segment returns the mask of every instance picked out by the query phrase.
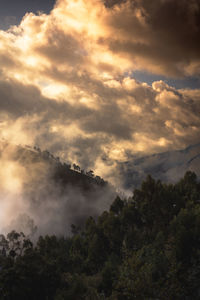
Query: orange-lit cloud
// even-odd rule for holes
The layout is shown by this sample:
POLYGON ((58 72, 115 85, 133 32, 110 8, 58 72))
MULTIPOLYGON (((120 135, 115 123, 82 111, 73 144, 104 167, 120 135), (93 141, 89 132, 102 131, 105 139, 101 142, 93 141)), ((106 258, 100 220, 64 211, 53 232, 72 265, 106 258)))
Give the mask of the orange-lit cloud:
POLYGON ((0 106, 0 136, 18 143, 37 144, 54 152, 64 158, 78 162, 85 168, 95 168, 103 173, 102 164, 115 164, 115 160, 127 160, 129 155, 137 152, 148 153, 163 151, 170 147, 176 149, 199 141, 198 131, 200 126, 200 90, 177 90, 167 85, 162 81, 154 82, 152 86, 138 82, 130 76, 134 69, 143 69, 160 74, 179 76, 199 73, 199 46, 197 37, 199 33, 199 1, 184 1, 158 0, 151 3, 147 0, 127 1, 111 1, 104 5, 103 1, 91 0, 79 0, 75 1, 59 0, 49 15, 44 14, 36 15, 30 13, 25 15, 20 25, 12 27, 9 31, 0 31, 0 91, 1 95, 0 106), (167 26, 165 22, 171 13, 170 21, 167 26), (183 17, 187 17, 184 25, 182 21, 183 17))

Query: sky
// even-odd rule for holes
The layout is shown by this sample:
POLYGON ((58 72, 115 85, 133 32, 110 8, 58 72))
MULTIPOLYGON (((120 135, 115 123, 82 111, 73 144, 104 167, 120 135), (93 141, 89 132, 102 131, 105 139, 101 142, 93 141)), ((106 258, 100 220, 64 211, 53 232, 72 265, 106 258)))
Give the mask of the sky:
POLYGON ((37 145, 43 149, 48 149, 63 159, 77 163, 83 168, 91 169, 108 180, 114 174, 117 163, 129 160, 134 155, 144 155, 183 148, 200 142, 200 0, 170 0, 128 0, 120 1, 82 0, 34 1, 28 0, 8 1, 1 0, 0 5, 0 127, 0 138, 19 144, 37 145))
POLYGON ((53 7, 55 2, 54 0, 19 0, 15 1, 11 0, 1 0, 0 3, 0 28, 5 30, 9 28, 11 25, 15 25, 19 24, 24 15, 31 12, 36 13, 39 11, 43 11, 44 12, 49 13, 53 7))

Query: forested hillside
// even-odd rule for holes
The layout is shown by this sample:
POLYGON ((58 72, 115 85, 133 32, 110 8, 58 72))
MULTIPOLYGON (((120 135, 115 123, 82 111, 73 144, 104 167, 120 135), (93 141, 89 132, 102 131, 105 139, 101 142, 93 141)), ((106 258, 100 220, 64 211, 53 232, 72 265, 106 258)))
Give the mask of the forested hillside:
POLYGON ((28 217, 33 219, 38 228, 36 235, 54 234, 59 235, 63 235, 71 232, 71 223, 82 224, 89 215, 98 216, 103 210, 107 210, 115 197, 116 193, 114 188, 91 170, 85 170, 75 163, 64 161, 58 157, 56 157, 47 150, 42 150, 38 147, 22 146, 9 143, 5 141, 0 141, 0 195, 2 212, 0 218, 0 230, 4 232, 8 232, 14 229, 28 233, 29 229, 25 222, 28 217))
POLYGON ((88 217, 83 228, 72 224, 72 235, 67 237, 53 236, 41 236, 35 245, 21 233, 13 231, 6 236, 1 235, 0 242, 1 247, 0 264, 0 299, 9 300, 38 300, 53 299, 57 300, 104 299, 121 300, 136 299, 140 300, 153 299, 200 299, 200 185, 194 172, 186 172, 185 177, 175 184, 165 184, 148 176, 139 189, 135 190, 132 197, 128 199, 121 199, 117 197, 112 204, 109 211, 105 211, 98 218, 88 217))

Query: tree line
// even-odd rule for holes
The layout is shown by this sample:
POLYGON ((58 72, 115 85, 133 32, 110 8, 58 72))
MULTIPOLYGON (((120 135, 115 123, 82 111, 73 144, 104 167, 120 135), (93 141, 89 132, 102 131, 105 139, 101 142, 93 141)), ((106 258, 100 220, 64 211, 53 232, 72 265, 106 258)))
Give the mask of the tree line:
MULTIPOLYGON (((65 168, 66 171, 71 170, 82 174, 92 178, 99 184, 105 184, 106 182, 105 183, 104 179, 97 175, 95 175, 93 170, 91 170, 87 171, 81 168, 78 164, 72 163, 61 162, 60 157, 56 157, 51 153, 47 150, 43 150, 43 152, 38 146, 34 146, 33 149, 33 150, 38 152, 41 156, 44 159, 48 159, 52 160, 58 164, 59 165, 65 168)), ((26 149, 27 148, 30 150, 32 150, 31 146, 26 145, 26 149)))
POLYGON ((83 229, 72 224, 72 235, 67 237, 49 236, 40 236, 36 244, 32 243, 30 239, 23 234, 13 231, 6 236, 0 235, 0 299, 58 300, 103 299, 115 300, 178 299, 182 300, 191 299, 200 299, 200 184, 195 174, 189 171, 177 184, 167 184, 148 176, 139 189, 135 189, 132 197, 123 199, 117 196, 111 205, 109 211, 104 211, 96 220, 91 216, 86 220, 83 229))

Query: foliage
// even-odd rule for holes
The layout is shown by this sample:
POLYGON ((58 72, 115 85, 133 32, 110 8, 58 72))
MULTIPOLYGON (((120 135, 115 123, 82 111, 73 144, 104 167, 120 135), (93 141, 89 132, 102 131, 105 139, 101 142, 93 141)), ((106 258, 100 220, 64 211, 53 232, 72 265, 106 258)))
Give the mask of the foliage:
POLYGON ((140 189, 136 189, 130 199, 122 199, 118 196, 110 207, 110 211, 105 211, 96 219, 91 217, 86 220, 84 228, 80 228, 72 224, 72 237, 43 236, 39 238, 34 247, 29 239, 25 237, 23 233, 11 232, 6 236, 0 235, 0 299, 10 300, 15 299, 33 299, 37 300, 52 299, 60 300, 69 299, 77 300, 82 299, 108 299, 113 300, 144 299, 200 299, 200 186, 195 174, 191 172, 187 172, 184 177, 176 184, 166 184, 155 180, 150 176, 143 182, 140 189))

